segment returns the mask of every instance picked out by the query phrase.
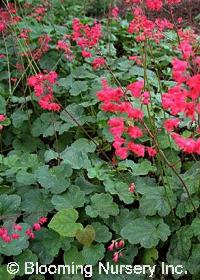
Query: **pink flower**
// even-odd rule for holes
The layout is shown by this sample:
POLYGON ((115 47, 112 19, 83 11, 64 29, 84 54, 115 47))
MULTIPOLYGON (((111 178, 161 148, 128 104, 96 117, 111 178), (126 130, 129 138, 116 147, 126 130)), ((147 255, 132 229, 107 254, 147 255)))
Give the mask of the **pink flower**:
POLYGON ((119 258, 119 253, 117 252, 116 251, 113 255, 113 260, 116 264, 118 262, 119 258))
POLYGON ((136 144, 132 142, 129 142, 128 145, 128 150, 132 151, 134 153, 138 156, 140 157, 144 157, 145 151, 145 146, 144 146, 140 144, 136 144))
POLYGON ((115 152, 116 156, 118 156, 122 159, 126 159, 128 155, 127 152, 127 148, 125 147, 120 147, 122 148, 117 148, 115 152))
POLYGON ((112 242, 107 248, 108 251, 113 251, 115 246, 115 241, 113 239, 112 242))
POLYGON ((125 243, 124 244, 124 240, 120 240, 118 243, 118 248, 120 248, 124 247, 125 243))
POLYGON ((35 236, 31 228, 30 228, 26 230, 26 234, 30 239, 34 239, 35 237, 35 236))
POLYGON ((103 58, 95 58, 92 63, 93 70, 94 68, 95 70, 100 68, 106 64, 106 60, 103 58))
POLYGON ((135 184, 133 183, 131 183, 129 187, 129 191, 132 193, 136 192, 135 191, 135 184))
POLYGON ((164 123, 164 127, 168 132, 172 131, 176 128, 177 128, 180 123, 180 120, 176 119, 167 119, 169 120, 165 120, 164 123))
POLYGON ((19 239, 20 235, 16 233, 13 233, 11 236, 11 238, 16 240, 19 239))
POLYGON ((4 115, 0 114, 0 122, 4 121, 6 118, 4 115))
POLYGON ((33 228, 35 231, 39 231, 41 229, 41 225, 39 223, 35 223, 33 226, 33 228))
POLYGON ((39 220, 39 224, 41 224, 41 225, 47 222, 48 219, 45 217, 41 217, 39 220))
POLYGON ((154 1, 150 0, 146 0, 146 4, 149 9, 159 11, 162 7, 163 5, 162 0, 152 0, 154 1))
POLYGON ((150 147, 146 147, 148 155, 151 157, 152 157, 156 156, 157 152, 154 148, 150 147))
POLYGON ((4 22, 0 22, 0 32, 3 32, 5 30, 6 26, 4 22))
POLYGON ((2 236, 2 240, 6 243, 10 243, 12 240, 13 239, 9 236, 5 234, 2 236))
POLYGON ((127 131, 130 136, 135 139, 138 138, 142 137, 143 136, 143 132, 142 131, 139 127, 135 126, 130 126, 129 128, 128 126, 128 131, 127 131))
POLYGON ((150 103, 150 93, 145 91, 142 95, 141 97, 142 101, 142 104, 147 105, 150 103))
POLYGON ((127 88, 127 90, 130 90, 133 96, 137 98, 139 98, 141 94, 141 92, 144 86, 144 81, 142 80, 140 81, 138 81, 128 85, 127 88))
POLYGON ((7 235, 8 234, 8 230, 7 229, 2 227, 1 229, 0 227, 0 237, 4 236, 2 235, 7 235))
POLYGON ((86 58, 91 58, 92 56, 93 55, 89 52, 85 50, 81 50, 83 51, 81 52, 83 57, 86 58))
POLYGON ((113 146, 115 149, 119 148, 125 143, 125 139, 122 138, 117 136, 117 137, 114 138, 113 146))
POLYGON ((21 231, 22 230, 22 226, 18 224, 15 224, 13 228, 15 229, 13 230, 21 231))
POLYGON ((117 20, 119 15, 119 8, 118 7, 114 7, 111 12, 113 18, 117 20))
POLYGON ((188 59, 192 54, 192 47, 188 41, 182 41, 179 46, 179 48, 182 52, 183 53, 183 57, 184 59, 188 59))
POLYGON ((120 137, 124 131, 125 127, 124 126, 124 122, 123 118, 113 118, 108 121, 108 125, 110 126, 109 130, 112 134, 112 135, 116 137, 116 136, 120 137))

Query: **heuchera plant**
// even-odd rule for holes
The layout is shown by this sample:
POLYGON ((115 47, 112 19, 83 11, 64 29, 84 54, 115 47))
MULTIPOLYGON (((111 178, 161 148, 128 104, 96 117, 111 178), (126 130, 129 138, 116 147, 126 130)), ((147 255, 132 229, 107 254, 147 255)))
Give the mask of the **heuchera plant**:
MULTIPOLYGON (((176 11, 183 6, 182 0, 134 0, 108 1, 107 9, 95 18, 90 16, 92 1, 55 1, 22 1, 3 1, 0 11, 0 162, 0 253, 2 254, 0 272, 2 279, 11 279, 6 270, 7 261, 21 263, 31 261, 46 265, 53 264, 91 264, 94 268, 93 280, 101 280, 103 275, 98 275, 98 262, 127 265, 144 264, 157 266, 156 279, 162 279, 160 263, 183 266, 182 274, 169 274, 170 279, 199 279, 200 275, 199 249, 200 225, 199 215, 200 171, 199 159, 200 153, 200 59, 199 36, 176 11)), ((24 271, 20 270, 16 275, 16 279, 25 279, 24 271)), ((53 275, 55 280, 64 280, 62 275, 53 275)), ((129 276, 123 274, 118 276, 122 280, 129 276)), ((84 279, 83 275, 78 271, 78 279, 84 279)), ((106 280, 113 276, 104 274, 106 280)), ((74 275, 68 275, 72 280, 74 275)), ((146 279, 143 274, 140 279, 146 279)))

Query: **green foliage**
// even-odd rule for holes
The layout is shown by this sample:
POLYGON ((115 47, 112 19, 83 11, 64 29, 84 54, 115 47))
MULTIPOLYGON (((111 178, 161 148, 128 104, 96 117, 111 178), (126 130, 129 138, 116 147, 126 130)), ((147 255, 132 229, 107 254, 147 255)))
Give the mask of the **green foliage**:
POLYGON ((142 218, 138 218, 133 221, 128 223, 125 227, 122 228, 121 233, 122 237, 126 239, 128 239, 131 244, 136 244, 140 243, 142 247, 147 248, 151 248, 157 246, 160 240, 165 241, 166 241, 168 237, 170 234, 170 230, 168 225, 164 223, 162 219, 156 217, 152 218, 140 217, 142 218))
POLYGON ((77 231, 82 229, 83 228, 81 224, 80 223, 76 223, 76 221, 78 218, 78 213, 76 210, 72 209, 62 209, 54 215, 54 216, 49 224, 49 227, 58 233, 62 236, 69 237, 73 237, 76 235, 77 231))
MULTIPOLYGON (((5 55, 0 64, 0 114, 6 115, 6 119, 0 123, 0 169, 0 227, 7 227, 10 234, 14 233, 13 225, 18 222, 23 228, 18 239, 6 244, 0 236, 0 280, 22 279, 35 280, 45 280, 44 275, 25 276, 23 267, 24 261, 37 262, 41 264, 92 265, 94 271, 93 280, 142 280, 149 279, 148 275, 127 275, 97 274, 98 262, 114 264, 112 260, 113 254, 106 249, 113 240, 123 239, 125 244, 118 264, 129 265, 137 263, 157 266, 158 270, 155 279, 175 279, 200 280, 200 220, 199 216, 200 178, 200 168, 199 157, 182 153, 163 127, 163 122, 170 113, 161 111, 162 94, 172 86, 171 59, 179 54, 174 48, 178 36, 174 30, 167 31, 165 37, 157 45, 148 38, 150 47, 137 43, 135 34, 130 35, 127 31, 132 14, 128 12, 126 19, 121 17, 116 21, 110 18, 109 6, 119 4, 123 14, 124 3, 120 1, 96 0, 58 1, 22 0, 15 1, 21 20, 7 29, 0 37, 0 54, 5 55), (147 156, 139 159, 133 154, 124 161, 114 155, 112 144, 113 138, 106 123, 114 114, 102 111, 95 94, 101 89, 101 79, 105 78, 111 86, 116 87, 120 85, 124 92, 128 84, 145 78, 147 79, 146 87, 151 93, 152 102, 148 109, 143 105, 144 121, 155 136, 161 152, 153 159, 147 156), (58 50, 56 43, 72 33, 72 20, 76 17, 80 18, 82 23, 87 23, 92 26, 94 21, 93 16, 97 16, 102 25, 103 36, 96 49, 90 49, 94 57, 106 57, 107 66, 97 70, 92 67, 92 58, 82 58, 79 48, 72 39, 71 48, 75 57, 71 61, 66 58, 63 50, 58 50), (37 99, 27 85, 27 78, 43 71, 57 71, 58 81, 53 88, 55 99, 63 105, 60 112, 51 112, 43 110, 37 105, 37 99), (189 275, 171 275, 167 278, 160 274, 161 261, 173 265, 182 265, 189 275), (38 41, 41 35, 50 35, 49 49, 37 59, 33 57, 39 45, 38 41), (48 222, 38 231, 34 231, 35 239, 29 239, 26 233, 41 216, 48 216, 48 222), (41 21, 30 15, 41 3, 45 5, 47 1, 50 5, 41 21), (17 262, 20 266, 20 271, 15 275, 7 274, 6 265, 7 260, 17 262), (145 48, 147 49, 146 69, 127 57, 138 55, 144 64, 145 48), (27 29, 31 30, 27 41, 21 37, 20 33, 27 29), (135 192, 130 192, 129 187, 131 183, 135 183, 135 192), (31 4, 30 10, 23 7, 27 3, 31 4), (22 67, 22 71, 15 68, 19 63, 22 67)), ((54 275, 54 280, 83 280, 84 276, 80 272, 76 275, 54 275)), ((134 141, 151 147, 155 144, 144 128, 144 137, 134 141)), ((180 128, 182 135, 189 136, 198 132, 189 129, 189 119, 180 128)), ((141 104, 135 99, 130 99, 133 105, 139 109, 141 104)), ((135 125, 131 119, 130 125, 135 125)))
POLYGON ((114 216, 118 215, 119 211, 118 206, 117 204, 113 202, 112 196, 108 194, 96 194, 91 197, 91 205, 86 206, 86 214, 94 218, 98 216, 102 217, 103 218, 107 218, 111 215, 114 216))

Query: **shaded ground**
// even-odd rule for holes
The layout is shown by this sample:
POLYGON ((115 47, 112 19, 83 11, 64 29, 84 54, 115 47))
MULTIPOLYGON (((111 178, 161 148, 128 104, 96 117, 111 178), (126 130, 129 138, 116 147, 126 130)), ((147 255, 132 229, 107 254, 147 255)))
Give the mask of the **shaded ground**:
MULTIPOLYGON (((173 16, 176 23, 178 24, 177 21, 178 17, 183 19, 183 21, 181 25, 180 24, 177 26, 181 27, 181 26, 185 27, 190 26, 194 29, 196 33, 200 34, 200 15, 199 19, 197 19, 197 17, 200 13, 200 0, 183 0, 182 3, 175 5, 172 6, 173 16)), ((162 18, 166 18, 172 21, 172 18, 171 13, 168 7, 164 7, 159 13, 157 12, 148 12, 149 17, 152 18, 157 18, 158 16, 162 18)))

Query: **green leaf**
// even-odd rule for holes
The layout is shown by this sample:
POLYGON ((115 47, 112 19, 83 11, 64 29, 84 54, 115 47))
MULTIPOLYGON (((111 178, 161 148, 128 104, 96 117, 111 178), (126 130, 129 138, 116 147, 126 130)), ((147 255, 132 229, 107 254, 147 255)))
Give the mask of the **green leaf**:
POLYGON ((59 130, 62 124, 62 122, 58 121, 58 116, 56 115, 52 115, 52 113, 44 113, 34 121, 32 125, 32 135, 35 137, 42 135, 45 137, 51 136, 55 135, 55 132, 59 130))
POLYGON ((167 260, 170 264, 175 265, 179 264, 181 263, 184 267, 188 259, 189 258, 191 249, 192 243, 191 241, 193 236, 193 232, 190 226, 183 226, 185 227, 181 227, 172 237, 170 241, 170 245, 169 250, 167 254, 167 260))
POLYGON ((16 275, 9 274, 7 270, 7 265, 1 265, 0 268, 0 279, 6 280, 10 280, 14 278, 15 276, 16 275))
POLYGON ((129 187, 128 184, 118 180, 106 180, 103 182, 105 186, 105 190, 108 192, 109 192, 114 195, 115 194, 117 194, 120 200, 124 202, 126 204, 130 204, 134 201, 133 194, 129 191, 129 187))
POLYGON ((155 262, 158 258, 158 250, 155 248, 151 248, 149 249, 145 249, 143 255, 142 260, 143 258, 143 262, 141 263, 146 264, 152 265, 151 266, 155 264, 155 262))
POLYGON ((71 249, 66 251, 64 254, 64 261, 65 265, 70 265, 74 264, 75 265, 84 265, 85 263, 85 259, 82 254, 82 252, 78 251, 77 247, 72 247, 71 249))
POLYGON ((80 187, 81 192, 82 191, 84 191, 85 194, 90 194, 94 192, 103 192, 104 190, 103 186, 99 185, 93 184, 88 181, 83 177, 77 177, 75 181, 75 184, 80 187))
POLYGON ((3 96, 0 95, 0 114, 6 114, 6 102, 3 96))
POLYGON ((59 60, 60 59, 60 55, 57 51, 53 51, 53 50, 43 55, 39 62, 40 67, 43 69, 51 71, 55 66, 59 60))
POLYGON ((35 189, 29 191, 22 196, 22 204, 21 206, 23 211, 25 211, 29 213, 38 213, 41 215, 39 216, 45 215, 52 210, 53 210, 53 205, 52 205, 50 200, 50 196, 46 194, 43 190, 35 189))
POLYGON ((44 156, 45 162, 47 162, 47 163, 53 159, 57 159, 59 154, 55 151, 51 149, 47 149, 49 150, 45 151, 44 156))
POLYGON ((65 163, 71 164, 72 168, 77 169, 85 168, 90 167, 90 162, 87 154, 89 153, 93 153, 95 151, 96 147, 96 146, 93 142, 88 140, 84 138, 79 138, 81 139, 76 140, 71 146, 66 148, 60 155, 63 160, 64 164, 65 163), (83 148, 84 146, 84 150, 83 148))
POLYGON ((149 187, 149 191, 143 195, 139 202, 141 204, 140 205, 139 209, 142 215, 153 216, 157 214, 161 216, 162 217, 167 216, 171 211, 171 207, 174 208, 176 204, 176 198, 173 192, 172 191, 168 191, 163 187, 158 186, 154 187, 149 187))
POLYGON ((187 268, 191 274, 195 274, 200 273, 200 244, 196 244, 192 246, 192 253, 188 260, 187 264, 187 268))
POLYGON ((84 138, 80 138, 74 142, 71 146, 72 147, 75 149, 79 150, 77 151, 82 151, 84 146, 84 153, 92 153, 96 150, 96 146, 94 142, 90 140, 84 138))
MULTIPOLYGON (((181 201, 182 202, 178 203, 176 210, 176 215, 181 218, 185 217, 188 213, 192 213, 194 210, 193 206, 191 202, 191 201, 186 193, 183 193, 181 196, 181 201)), ((198 208, 200 204, 199 199, 197 196, 191 196, 192 201, 196 208, 196 209, 198 208)))
POLYGON ((70 104, 61 112, 60 116, 61 120, 65 121, 69 126, 69 128, 78 126, 77 122, 78 123, 81 125, 85 124, 84 123, 83 118, 85 116, 84 113, 84 109, 81 105, 77 104, 70 104))
MULTIPOLYGON (((48 264, 53 262, 55 256, 57 256, 59 252, 60 248, 62 244, 62 238, 54 231, 49 229, 43 228, 38 232, 37 233, 35 238, 31 243, 30 249, 37 255, 40 260, 41 263, 48 264)), ((68 240, 65 240, 66 244, 68 241, 70 244, 71 240, 67 241, 68 240)))
POLYGON ((72 147, 68 147, 70 148, 66 148, 60 155, 63 160, 64 163, 71 164, 71 166, 73 169, 77 169, 86 168, 90 166, 90 162, 87 154, 72 147))
POLYGON ((112 234, 106 226, 98 222, 94 222, 96 223, 92 223, 92 225, 95 230, 95 241, 101 243, 105 243, 112 239, 112 234))
POLYGON ((86 264, 95 265, 97 264, 97 262, 103 259, 105 251, 104 245, 102 244, 97 244, 89 247, 84 247, 82 251, 82 254, 85 260, 86 264))
POLYGON ((22 185, 31 185, 36 183, 36 179, 34 175, 35 174, 32 174, 24 170, 21 170, 17 173, 16 178, 17 182, 22 185))
POLYGON ((82 244, 87 247, 90 247, 95 238, 95 230, 92 225, 88 225, 83 229, 79 229, 76 233, 76 239, 82 244))
POLYGON ((56 213, 49 224, 49 228, 53 229, 54 230, 62 236, 69 237, 74 237, 76 236, 76 232, 80 229, 83 229, 83 227, 80 223, 76 223, 76 221, 78 218, 78 213, 76 210, 72 209, 63 209, 56 213))
POLYGON ((32 252, 31 250, 27 249, 24 251, 19 255, 15 257, 14 256, 14 261, 19 264, 20 270, 17 274, 17 275, 22 276, 25 274, 25 262, 31 262, 36 263, 38 259, 37 255, 32 252))
POLYGON ((73 208, 75 209, 83 206, 86 201, 85 197, 85 193, 82 191, 81 191, 79 187, 75 186, 72 185, 67 192, 64 193, 60 195, 54 195, 52 198, 52 203, 58 211, 59 210, 69 208, 73 208))
POLYGON ((68 77, 59 79, 58 82, 60 86, 68 90, 73 86, 74 80, 70 74, 68 77))
POLYGON ((74 77, 80 79, 93 79, 97 77, 94 73, 91 72, 93 72, 91 67, 89 65, 85 64, 81 65, 83 66, 75 67, 77 68, 73 70, 72 75, 74 77))
POLYGON ((190 227, 193 231, 194 236, 200 236, 200 218, 198 217, 196 217, 192 222, 191 227, 190 227))
POLYGON ((93 218, 99 216, 103 218, 108 218, 111 214, 111 216, 115 216, 118 215, 119 211, 118 205, 117 204, 113 202, 113 199, 111 195, 102 193, 103 194, 96 194, 91 197, 91 205, 88 206, 84 209, 86 210, 86 214, 93 218))
POLYGON ((173 148, 175 150, 179 150, 175 144, 174 143, 174 142, 168 134, 166 134, 166 133, 163 129, 163 131, 159 133, 157 139, 158 137, 158 141, 160 149, 163 149, 164 150, 168 148, 173 148))
POLYGON ((148 175, 149 172, 156 172, 156 167, 154 166, 152 166, 151 162, 147 160, 143 160, 139 163, 135 163, 134 161, 130 160, 126 160, 121 162, 120 162, 118 166, 119 166, 120 170, 121 168, 123 169, 130 168, 132 172, 130 173, 134 176, 137 176, 148 175))
POLYGON ((70 94, 74 96, 76 96, 83 92, 87 91, 88 90, 88 86, 86 81, 75 81, 72 85, 71 89, 70 90, 70 94))
POLYGON ((27 112, 20 110, 18 110, 14 112, 11 116, 12 122, 14 127, 19 128, 22 126, 23 122, 29 119, 29 115, 33 112, 31 110, 25 111, 27 112))
POLYGON ((19 208, 21 203, 21 199, 20 196, 16 195, 11 195, 3 194, 1 195, 0 196, 0 216, 10 216, 15 215, 20 212, 20 210, 19 208))
POLYGON ((126 209, 120 209, 119 215, 116 217, 110 217, 109 220, 105 221, 107 222, 106 224, 114 231, 118 234, 120 235, 121 230, 127 225, 127 221, 131 221, 135 220, 138 216, 138 212, 135 210, 129 211, 129 210, 125 208, 126 209))
POLYGON ((170 231, 168 225, 164 223, 162 219, 160 218, 150 218, 140 217, 129 223, 121 230, 121 235, 124 239, 128 239, 128 241, 132 244, 136 244, 140 243, 144 248, 150 248, 154 247, 158 244, 160 240, 165 241, 166 241, 169 235, 170 235, 170 231))
POLYGON ((70 180, 66 177, 71 176, 72 172, 71 166, 68 164, 62 164, 62 165, 54 167, 50 169, 49 169, 47 165, 43 166, 40 166, 36 171, 35 175, 38 181, 41 185, 43 187, 51 191, 52 193, 57 194, 64 192, 69 186, 70 184, 70 180))

